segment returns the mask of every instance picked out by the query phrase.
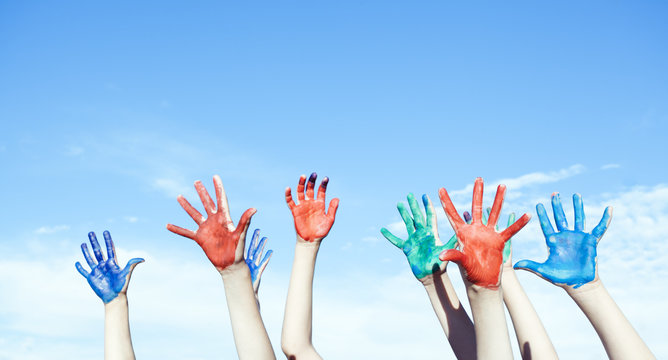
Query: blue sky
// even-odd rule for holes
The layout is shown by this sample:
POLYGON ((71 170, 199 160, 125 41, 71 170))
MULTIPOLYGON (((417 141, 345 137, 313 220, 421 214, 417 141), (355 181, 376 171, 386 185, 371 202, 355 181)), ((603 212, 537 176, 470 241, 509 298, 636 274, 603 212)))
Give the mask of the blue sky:
MULTIPOLYGON (((421 2, 268 2, 255 4, 154 2, 89 3, 71 2, 0 2, 0 163, 5 215, 0 220, 0 339, 0 359, 41 358, 46 354, 99 358, 102 352, 102 305, 73 267, 88 231, 111 230, 123 262, 138 254, 148 259, 136 269, 129 290, 133 338, 138 358, 215 358, 235 356, 220 279, 195 244, 165 231, 165 224, 194 225, 175 200, 179 192, 196 203, 192 182, 200 178, 211 190, 213 174, 221 174, 235 220, 250 206, 258 209, 250 228, 260 227, 274 253, 260 288, 264 319, 275 349, 279 350, 280 326, 294 247, 292 220, 282 195, 285 186, 295 187, 300 174, 315 171, 331 178, 328 195, 342 199, 336 222, 319 255, 314 297, 314 344, 326 358, 343 358, 341 342, 361 357, 452 356, 424 294, 399 251, 380 236, 379 228, 399 223, 396 205, 408 192, 427 193, 436 201, 439 186, 458 193, 452 200, 464 211, 474 178, 482 175, 490 191, 502 179, 508 186, 507 211, 534 213, 534 206, 554 192, 582 194, 590 225, 598 221, 606 204, 615 208, 610 230, 601 243, 599 262, 601 275, 616 300, 658 357, 668 356, 668 347, 654 335, 666 332, 661 297, 668 295, 662 276, 667 275, 668 171, 665 165, 668 136, 667 5, 661 2, 463 3, 421 2)), ((603 350, 594 333, 565 294, 527 273, 520 278, 562 357, 599 357, 603 350), (554 316, 562 310, 574 318, 554 316)), ((545 259, 545 249, 536 220, 514 239, 514 258, 545 259)), ((440 211, 441 237, 453 233, 440 211)), ((455 267, 450 265, 452 279, 460 282, 455 267)))

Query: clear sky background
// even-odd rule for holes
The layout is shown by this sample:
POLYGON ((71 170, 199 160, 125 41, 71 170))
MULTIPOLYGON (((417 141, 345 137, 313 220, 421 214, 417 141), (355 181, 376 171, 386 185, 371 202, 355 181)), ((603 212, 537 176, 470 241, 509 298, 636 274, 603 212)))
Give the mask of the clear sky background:
MULTIPOLYGON (((472 180, 481 175, 487 183, 486 204, 491 204, 494 183, 509 185, 504 212, 530 213, 534 218, 513 240, 514 259, 545 260, 547 253, 534 210, 538 202, 548 203, 551 192, 561 191, 568 217, 572 216, 571 193, 582 193, 590 230, 608 204, 615 207, 612 222, 599 247, 599 273, 611 294, 658 358, 666 358, 668 249, 668 4, 658 1, 477 2, 469 3, 369 1, 232 3, 228 2, 0 2, 0 9, 0 186, 3 203, 0 240, 0 359, 84 359, 103 358, 103 305, 74 267, 88 231, 111 230, 122 263, 137 255, 148 260, 136 268, 129 288, 130 318, 135 351, 139 359, 227 359, 236 357, 221 279, 197 245, 164 229, 167 222, 191 228, 195 225, 175 200, 179 193, 198 204, 192 183, 200 178, 211 190, 213 174, 221 174, 235 220, 250 206, 258 209, 250 228, 260 228, 274 254, 259 287, 263 318, 279 358, 281 325, 295 239, 291 215, 284 201, 285 186, 296 186, 299 175, 316 171, 331 178, 328 195, 341 198, 337 219, 319 254, 315 278, 313 341, 320 354, 329 359, 454 358, 423 289, 413 277, 402 253, 379 235, 383 225, 402 233, 396 205, 407 193, 428 194, 437 203, 437 188, 446 186, 461 213, 470 203, 472 180)), ((562 359, 597 359, 606 356, 594 330, 564 291, 527 272, 518 274, 562 359)), ((448 269, 462 299, 466 298, 455 264, 448 269)), ((439 208, 440 233, 444 239, 453 233, 439 208)))

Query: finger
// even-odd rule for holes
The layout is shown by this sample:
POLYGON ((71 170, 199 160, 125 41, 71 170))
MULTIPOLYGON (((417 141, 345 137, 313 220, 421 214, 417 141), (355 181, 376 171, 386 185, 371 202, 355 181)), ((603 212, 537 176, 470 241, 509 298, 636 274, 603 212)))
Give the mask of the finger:
POLYGON ((488 206, 482 214, 482 221, 483 225, 487 225, 488 223, 489 217, 490 211, 491 213, 491 208, 489 207, 488 206))
POLYGON ((522 217, 516 221, 511 225, 501 232, 502 237, 505 241, 509 239, 522 229, 529 221, 531 217, 530 215, 525 213, 522 217))
POLYGON ((317 178, 317 174, 318 173, 314 172, 310 175, 307 185, 306 190, 306 198, 309 199, 314 199, 314 192, 315 182, 317 178))
POLYGON ((409 236, 413 234, 415 231, 416 227, 414 221, 409 214, 408 211, 403 203, 398 203, 397 207, 404 222, 409 236))
POLYGON ((305 175, 301 175, 300 177, 298 186, 297 191, 298 200, 300 203, 304 201, 305 200, 304 191, 305 187, 306 177, 305 175))
POLYGON ((512 225, 515 221, 515 214, 513 211, 509 216, 506 228, 512 225))
POLYGON ((167 230, 176 234, 196 241, 197 242, 196 238, 196 234, 194 231, 182 228, 171 224, 167 224, 167 230))
POLYGON ((254 257, 257 244, 257 240, 259 236, 259 229, 255 229, 249 246, 248 246, 246 258, 248 260, 252 260, 254 257))
POLYGON ((235 258, 238 259, 242 258, 245 248, 245 239, 247 231, 251 221, 252 216, 258 211, 253 208, 249 208, 242 214, 236 228, 235 229, 235 233, 237 238, 237 242, 235 252, 235 258))
POLYGON ((129 260, 125 267, 122 271, 122 275, 125 276, 131 275, 131 273, 134 269, 135 266, 145 261, 143 258, 134 258, 130 260, 129 260))
POLYGON ((261 264, 258 269, 258 273, 257 276, 260 277, 266 267, 267 266, 273 252, 272 250, 268 250, 262 260, 261 264))
POLYGON ((383 236, 395 246, 401 249, 403 249, 404 240, 403 240, 398 237, 394 235, 388 230, 385 228, 381 228, 381 232, 383 236))
POLYGON ((551 223, 547 214, 545 208, 542 203, 536 204, 536 209, 541 227, 543 233, 546 238, 555 233, 551 223))
POLYGON ((424 193, 422 198, 426 213, 426 225, 433 229, 434 233, 437 233, 437 220, 433 205, 429 197, 425 194, 424 193))
POLYGON ((412 193, 409 193, 407 199, 412 213, 416 228, 424 228, 425 224, 425 221, 424 216, 421 210, 417 201, 412 193))
POLYGON ((114 263, 116 261, 115 248, 109 231, 104 231, 103 233, 103 237, 104 237, 107 250, 107 253, 108 259, 113 259, 114 263))
POLYGON ((445 188, 439 188, 439 196, 443 208, 451 225, 456 233, 460 226, 465 224, 461 217, 458 215, 457 211, 450 198, 445 188))
POLYGON ((214 203, 209 194, 204 186, 201 181, 195 181, 195 188, 208 215, 211 215, 215 213, 214 203))
POLYGON ((217 211, 221 212, 226 220, 232 220, 229 211, 229 207, 227 198, 221 178, 217 175, 214 175, 213 179, 214 183, 215 192, 217 200, 217 211))
POLYGON ((542 270, 543 264, 544 263, 539 263, 529 260, 520 260, 514 265, 514 269, 518 269, 530 271, 544 278, 542 270))
POLYGON ((326 176, 321 182, 321 183, 319 187, 317 195, 317 199, 320 200, 325 201, 326 195, 326 191, 329 180, 328 176, 327 178, 326 176))
POLYGON ((451 261, 460 264, 464 261, 465 257, 465 256, 461 251, 457 250, 454 250, 450 249, 452 250, 447 250, 440 253, 439 258, 442 261, 451 261))
POLYGON ((254 259, 256 265, 259 265, 261 261, 261 256, 264 249, 267 238, 268 237, 263 237, 260 241, 253 255, 253 259, 254 259))
POLYGON ((89 274, 78 261, 77 263, 76 261, 75 266, 76 268, 81 275, 87 279, 88 279, 89 275, 89 274))
POLYGON ((87 246, 85 243, 82 243, 81 246, 82 252, 86 261, 91 269, 93 269, 96 265, 96 263, 91 256, 87 246))
POLYGON ((89 232, 88 236, 93 250, 94 255, 98 262, 100 262, 104 261, 104 257, 99 244, 96 238, 96 236, 94 232, 89 232))
POLYGON ((290 210, 292 211, 296 206, 295 202, 293 200, 290 187, 287 187, 285 191, 285 196, 286 202, 290 210))
POLYGON ((568 226, 564 211, 560 199, 560 195, 557 193, 552 193, 552 205, 555 221, 556 226, 558 231, 568 230, 568 226))
POLYGON ((464 211, 463 214, 464 219, 467 224, 470 224, 472 220, 471 214, 467 211, 464 211))
POLYGON ((202 223, 205 219, 202 214, 198 211, 181 195, 177 196, 177 200, 182 207, 198 225, 202 223))
POLYGON ((329 219, 333 222, 334 222, 339 204, 339 198, 335 198, 330 201, 329 207, 326 214, 329 219))
POLYGON ((583 207, 583 203, 581 195, 577 193, 573 195, 573 202, 575 218, 574 231, 584 231, 585 225, 585 216, 583 207))
POLYGON ((495 198, 489 217, 488 221, 487 226, 493 228, 496 226, 502 207, 505 195, 506 189, 505 185, 502 184, 497 187, 497 191, 495 197, 495 198))
POLYGON ((477 177, 474 183, 473 195, 472 200, 472 224, 481 223, 482 217, 482 210, 483 190, 484 186, 482 177, 477 177))
POLYGON ((505 263, 510 256, 511 252, 511 240, 508 240, 505 244, 503 251, 503 263, 505 263))
POLYGON ((592 231, 592 235, 596 237, 597 238, 597 242, 599 241, 606 231, 611 221, 612 213, 612 207, 608 206, 605 210, 603 215, 599 223, 592 231))

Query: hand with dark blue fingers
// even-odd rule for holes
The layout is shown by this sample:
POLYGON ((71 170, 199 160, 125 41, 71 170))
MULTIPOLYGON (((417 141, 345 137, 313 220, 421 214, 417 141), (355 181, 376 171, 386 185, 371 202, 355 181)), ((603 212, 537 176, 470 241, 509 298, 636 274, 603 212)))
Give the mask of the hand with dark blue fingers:
POLYGON ((611 220, 612 212, 612 207, 607 207, 598 225, 589 233, 585 232, 585 218, 582 199, 579 194, 573 194, 573 200, 575 219, 574 230, 570 230, 562 206, 559 195, 555 193, 552 197, 552 205, 557 232, 553 229, 543 204, 538 204, 536 207, 542 229, 549 251, 548 258, 543 264, 528 260, 522 260, 516 263, 514 268, 528 270, 556 285, 566 288, 577 288, 585 284, 590 283, 598 279, 597 269, 596 252, 597 245, 607 229, 611 220))
POLYGON ((262 273, 266 267, 273 252, 272 250, 268 250, 262 258, 262 255, 267 238, 265 237, 258 241, 260 229, 255 229, 252 239, 248 247, 245 261, 249 268, 254 291, 257 296, 262 273))
POLYGON ((126 294, 128 285, 133 270, 136 265, 144 261, 142 258, 132 258, 122 270, 118 265, 116 257, 114 244, 108 231, 104 231, 103 235, 105 240, 107 251, 107 257, 105 257, 93 231, 88 234, 95 258, 94 260, 84 242, 81 247, 84 257, 91 269, 91 273, 87 272, 79 262, 75 263, 76 268, 82 276, 86 278, 89 284, 94 291, 102 300, 106 304, 115 299, 120 294, 126 294))
POLYGON ((444 245, 440 242, 438 232, 436 215, 434 211, 433 205, 427 195, 423 195, 422 199, 426 213, 426 220, 414 196, 411 192, 407 197, 409 206, 413 215, 411 216, 403 203, 399 203, 397 206, 405 225, 409 236, 407 240, 400 239, 385 228, 380 229, 383 236, 394 245, 402 250, 406 256, 413 273, 418 280, 422 280, 431 275, 445 271, 447 263, 439 260, 439 254, 443 251, 456 248, 457 242, 457 238, 453 235, 451 239, 444 245))

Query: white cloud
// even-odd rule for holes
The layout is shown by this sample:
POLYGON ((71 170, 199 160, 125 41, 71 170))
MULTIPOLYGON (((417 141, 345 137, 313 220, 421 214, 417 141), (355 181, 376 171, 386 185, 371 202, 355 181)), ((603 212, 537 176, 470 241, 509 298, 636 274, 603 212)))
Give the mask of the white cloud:
POLYGON ((192 198, 194 193, 193 189, 193 185, 189 186, 180 181, 174 179, 168 178, 158 178, 153 180, 152 185, 155 189, 160 190, 167 196, 171 198, 175 198, 179 195, 183 195, 192 198))
POLYGON ((621 168, 621 166, 620 164, 610 163, 612 164, 607 164, 600 167, 601 170, 605 170, 621 168))
POLYGON ((34 229, 34 233, 40 235, 47 234, 51 234, 63 231, 69 230, 71 226, 65 225, 58 225, 54 226, 43 226, 35 230, 34 229))
POLYGON ((127 222, 131 223, 135 223, 139 221, 139 218, 134 216, 125 216, 124 218, 127 222))
POLYGON ((65 152, 65 155, 70 156, 77 156, 83 154, 85 150, 84 148, 80 146, 72 145, 67 148, 65 152))

